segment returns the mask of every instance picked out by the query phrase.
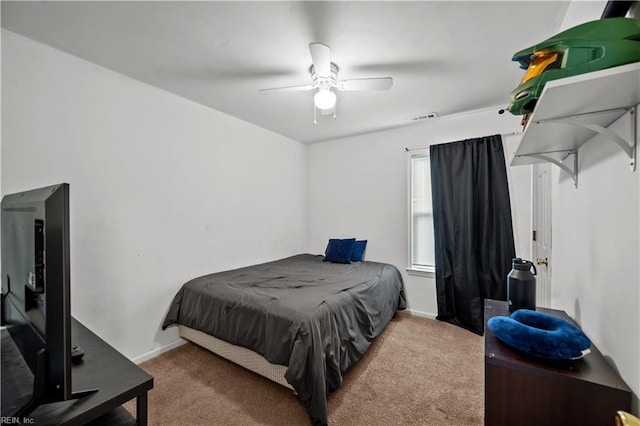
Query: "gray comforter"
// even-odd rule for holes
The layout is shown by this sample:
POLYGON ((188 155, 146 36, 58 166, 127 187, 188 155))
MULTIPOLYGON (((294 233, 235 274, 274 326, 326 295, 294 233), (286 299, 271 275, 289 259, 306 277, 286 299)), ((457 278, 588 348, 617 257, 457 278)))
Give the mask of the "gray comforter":
POLYGON ((248 348, 260 354, 272 363, 287 366, 285 378, 294 387, 313 424, 327 424, 326 394, 338 388, 342 383, 342 374, 362 356, 376 336, 380 334, 397 310, 407 308, 402 277, 395 266, 374 262, 360 262, 349 264, 335 264, 323 261, 323 256, 302 254, 276 261, 234 270, 211 274, 194 279, 184 284, 175 297, 163 324, 163 329, 173 324, 181 324, 204 332, 233 344, 248 348))

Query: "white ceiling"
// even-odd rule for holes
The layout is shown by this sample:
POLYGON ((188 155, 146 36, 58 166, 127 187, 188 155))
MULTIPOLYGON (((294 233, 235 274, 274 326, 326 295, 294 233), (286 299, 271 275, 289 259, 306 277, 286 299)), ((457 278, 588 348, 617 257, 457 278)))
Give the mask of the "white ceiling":
POLYGON ((2 27, 14 32, 304 143, 323 141, 411 124, 410 117, 430 112, 442 116, 507 104, 510 91, 517 86, 523 72, 511 58, 513 53, 543 40, 558 32, 570 2, 518 1, 450 1, 330 2, 323 1, 195 2, 92 2, 2 2, 2 27), (313 91, 259 95, 260 88, 310 84, 309 68, 312 63, 307 45, 311 42, 320 42, 331 46, 332 61, 339 66, 339 79, 392 76, 395 82, 391 90, 371 92, 338 92, 337 117, 318 115, 318 125, 313 123, 313 91))

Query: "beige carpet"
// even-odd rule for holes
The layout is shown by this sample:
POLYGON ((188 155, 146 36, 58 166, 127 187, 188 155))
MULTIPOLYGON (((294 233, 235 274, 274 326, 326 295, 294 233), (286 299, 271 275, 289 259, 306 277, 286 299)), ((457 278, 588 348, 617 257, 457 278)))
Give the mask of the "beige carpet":
MULTIPOLYGON (((367 353, 345 376, 343 386, 328 396, 328 416, 330 425, 482 425, 484 396, 483 338, 453 325, 400 313, 395 317, 381 336, 375 340, 367 353)), ((309 425, 308 416, 290 390, 248 371, 193 344, 189 343, 139 365, 154 377, 154 387, 149 396, 149 424, 154 425, 309 425)), ((126 407, 134 413, 134 404, 130 403, 126 407)))

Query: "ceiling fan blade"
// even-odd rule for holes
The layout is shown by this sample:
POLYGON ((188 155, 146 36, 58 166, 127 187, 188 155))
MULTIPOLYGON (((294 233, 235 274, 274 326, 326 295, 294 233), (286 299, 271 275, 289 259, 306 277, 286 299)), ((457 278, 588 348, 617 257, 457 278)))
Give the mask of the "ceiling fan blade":
POLYGON ((356 79, 342 80, 337 82, 336 86, 339 90, 352 91, 379 90, 388 90, 392 87, 393 83, 393 79, 390 77, 384 77, 380 78, 368 78, 356 79))
POLYGON ((263 89, 259 90, 259 94, 267 95, 276 92, 281 92, 304 91, 308 91, 316 88, 312 85, 299 85, 297 86, 291 86, 275 88, 263 89))
POLYGON ((318 76, 323 77, 329 77, 331 74, 331 69, 330 50, 329 46, 317 42, 315 43, 310 43, 309 46, 315 72, 318 76))

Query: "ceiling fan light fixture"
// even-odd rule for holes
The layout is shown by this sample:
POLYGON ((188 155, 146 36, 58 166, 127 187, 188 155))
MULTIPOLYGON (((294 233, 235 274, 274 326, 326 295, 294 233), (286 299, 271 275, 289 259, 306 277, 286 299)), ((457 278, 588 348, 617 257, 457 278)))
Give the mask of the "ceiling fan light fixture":
POLYGON ((329 88, 319 88, 318 92, 314 96, 314 103, 317 108, 321 110, 330 110, 335 106, 336 102, 336 96, 334 92, 329 88))

